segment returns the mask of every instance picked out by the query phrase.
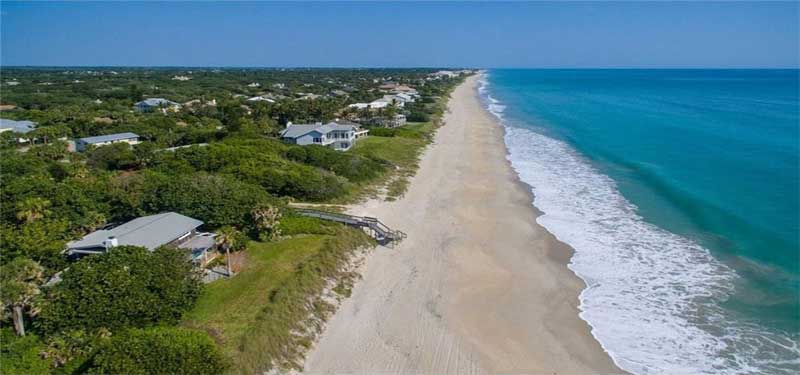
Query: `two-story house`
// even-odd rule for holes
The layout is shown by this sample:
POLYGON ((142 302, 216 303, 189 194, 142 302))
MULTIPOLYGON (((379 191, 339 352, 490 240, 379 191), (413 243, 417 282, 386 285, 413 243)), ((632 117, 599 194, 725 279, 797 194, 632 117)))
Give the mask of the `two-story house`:
POLYGON ((350 149, 357 139, 367 135, 368 130, 360 129, 357 124, 330 122, 326 124, 319 123, 313 124, 295 124, 289 123, 280 135, 282 140, 299 145, 308 145, 315 144, 330 147, 336 150, 343 151, 350 149))

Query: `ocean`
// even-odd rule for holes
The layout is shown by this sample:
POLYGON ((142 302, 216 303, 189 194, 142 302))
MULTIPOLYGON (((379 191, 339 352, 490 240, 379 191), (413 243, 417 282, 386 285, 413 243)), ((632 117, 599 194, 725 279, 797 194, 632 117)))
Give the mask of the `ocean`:
POLYGON ((485 105, 503 123, 509 160, 522 181, 530 185, 535 196, 533 204, 544 214, 536 221, 576 251, 568 267, 588 285, 580 295, 580 315, 592 328, 592 333, 620 367, 635 374, 754 374, 796 374, 800 372, 800 109, 798 70, 490 70, 481 81, 480 94, 485 105))

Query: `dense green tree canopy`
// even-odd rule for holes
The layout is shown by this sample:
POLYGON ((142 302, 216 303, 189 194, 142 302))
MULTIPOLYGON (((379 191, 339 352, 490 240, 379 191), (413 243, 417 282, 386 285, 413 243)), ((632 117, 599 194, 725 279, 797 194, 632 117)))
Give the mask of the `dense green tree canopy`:
POLYGON ((192 306, 200 291, 198 276, 187 261, 184 253, 172 248, 160 248, 153 252, 138 247, 120 246, 105 254, 89 256, 71 265, 61 276, 62 280, 47 291, 47 297, 37 321, 38 327, 49 334, 64 330, 79 329, 94 330, 103 328, 113 330, 126 327, 144 327, 177 322, 183 312, 192 306))
POLYGON ((144 329, 133 329, 114 336, 107 345, 102 346, 92 359, 88 374, 99 374, 154 375, 160 374, 169 375, 183 374, 202 375, 217 375, 222 373, 228 368, 228 363, 209 336, 204 332, 178 328, 156 327, 144 329))

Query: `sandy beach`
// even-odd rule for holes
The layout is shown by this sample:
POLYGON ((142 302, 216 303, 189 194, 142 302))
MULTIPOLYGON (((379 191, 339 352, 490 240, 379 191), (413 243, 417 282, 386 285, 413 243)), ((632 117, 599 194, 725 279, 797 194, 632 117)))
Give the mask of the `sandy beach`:
POLYGON ((392 227, 405 231, 409 238, 394 248, 378 248, 362 268, 363 279, 356 284, 351 297, 344 302, 307 358, 305 374, 598 374, 621 373, 590 333, 590 327, 578 317, 578 294, 585 285, 565 267, 572 251, 534 222, 538 213, 531 204, 529 188, 520 182, 507 161, 502 128, 481 106, 476 94, 477 77, 473 76, 453 92, 444 124, 438 131, 434 142, 423 155, 419 170, 404 198, 391 202, 372 200, 350 209, 352 213, 376 216, 392 227))

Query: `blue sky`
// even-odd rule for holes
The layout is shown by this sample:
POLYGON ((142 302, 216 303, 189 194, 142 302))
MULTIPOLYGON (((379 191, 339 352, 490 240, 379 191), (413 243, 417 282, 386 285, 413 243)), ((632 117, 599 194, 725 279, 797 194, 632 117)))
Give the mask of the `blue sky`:
POLYGON ((1 1, 0 6, 0 62, 4 65, 52 65, 241 66, 398 66, 555 67, 572 68, 595 67, 798 67, 798 3, 685 3, 453 3, 31 3, 1 1))

